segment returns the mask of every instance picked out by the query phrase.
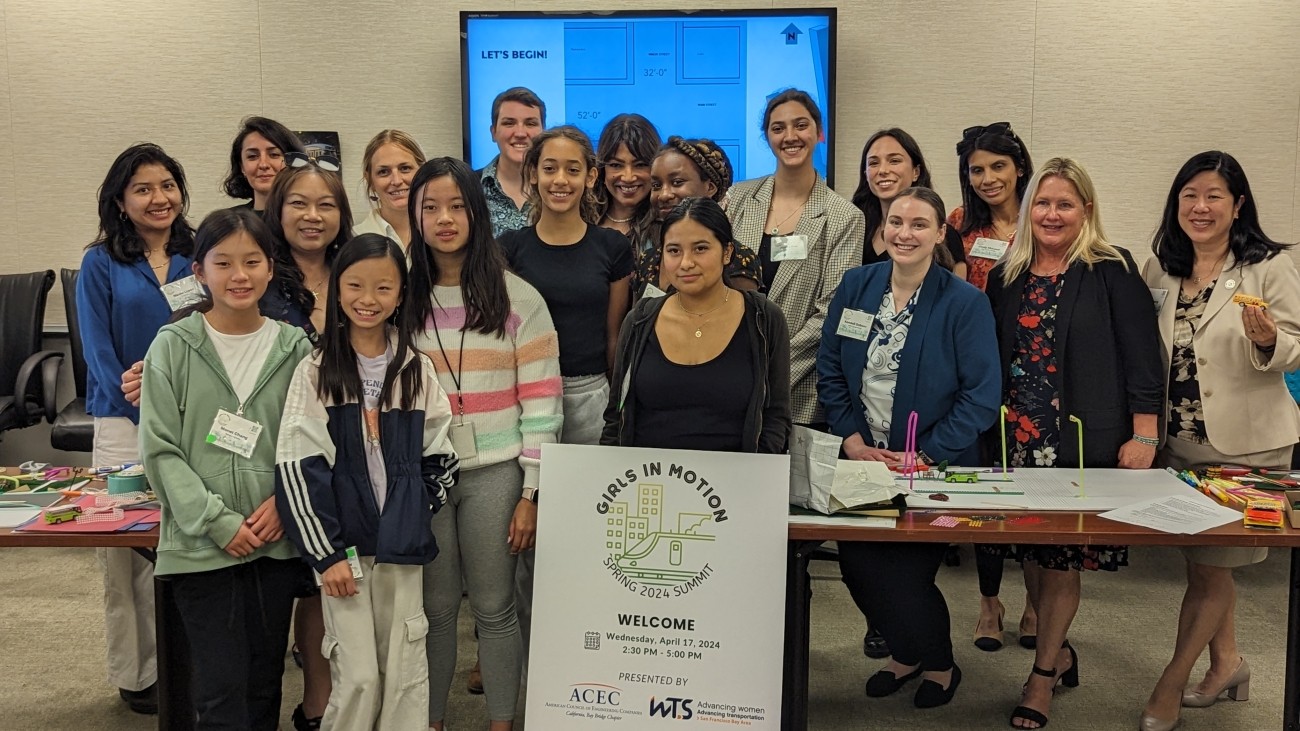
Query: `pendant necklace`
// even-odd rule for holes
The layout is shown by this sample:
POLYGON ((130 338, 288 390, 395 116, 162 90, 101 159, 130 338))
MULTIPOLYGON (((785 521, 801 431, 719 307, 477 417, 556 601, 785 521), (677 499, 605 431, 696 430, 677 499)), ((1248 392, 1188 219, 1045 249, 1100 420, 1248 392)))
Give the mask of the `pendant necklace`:
MULTIPOLYGON (((681 303, 680 296, 675 300, 679 308, 687 314, 697 317, 704 317, 710 315, 720 309, 728 303, 731 289, 727 288, 723 303, 703 313, 697 313, 686 309, 681 303)), ((698 324, 694 332, 694 337, 698 338, 702 338, 702 326, 709 321, 706 320, 698 324)))
POLYGON ((780 231, 780 226, 787 221, 797 213, 804 210, 811 195, 813 189, 816 185, 816 180, 814 179, 813 187, 810 188, 804 202, 798 207, 794 209, 780 221, 773 225, 770 231, 770 235, 775 236, 779 235, 780 231))
MULTIPOLYGON (((1228 252, 1226 250, 1213 267, 1209 271, 1217 274, 1226 260, 1228 252)), ((1193 281, 1195 285, 1200 285, 1204 279, 1211 277, 1210 272, 1202 276, 1193 276, 1193 281)))

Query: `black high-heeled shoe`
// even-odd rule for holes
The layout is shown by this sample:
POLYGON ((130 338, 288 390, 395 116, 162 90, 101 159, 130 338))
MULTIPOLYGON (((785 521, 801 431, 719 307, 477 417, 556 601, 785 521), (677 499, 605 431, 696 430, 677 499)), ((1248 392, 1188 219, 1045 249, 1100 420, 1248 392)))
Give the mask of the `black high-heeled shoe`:
MULTIPOLYGON (((1052 695, 1056 693, 1058 686, 1063 685, 1070 688, 1078 687, 1079 681, 1078 657, 1077 653, 1067 640, 1062 643, 1062 649, 1068 650, 1071 660, 1071 667, 1058 676, 1055 668, 1049 671, 1034 665, 1031 670, 1036 675, 1055 678, 1052 690, 1052 695)), ((1013 709, 1009 723, 1013 728, 1024 728, 1015 726, 1014 722, 1017 718, 1035 723, 1038 728, 1043 728, 1048 724, 1049 718, 1041 712, 1022 705, 1013 709)))
POLYGON ((1062 645, 1062 649, 1067 649, 1071 659, 1071 663, 1070 668, 1062 673, 1059 679, 1059 683, 1069 688, 1074 688, 1079 686, 1079 662, 1077 653, 1067 640, 1062 645))
MULTIPOLYGON (((1018 726, 1014 722, 1018 719, 1025 720, 1037 724, 1037 728, 1043 728, 1048 725, 1049 719, 1044 713, 1026 706, 1020 705, 1013 709, 1008 724, 1013 728, 1027 728, 1018 726)), ((1032 667, 1032 673, 1043 677, 1056 678, 1057 676, 1055 668, 1048 670, 1038 667, 1035 663, 1032 667)), ((1052 693, 1056 691, 1054 685, 1052 693)))

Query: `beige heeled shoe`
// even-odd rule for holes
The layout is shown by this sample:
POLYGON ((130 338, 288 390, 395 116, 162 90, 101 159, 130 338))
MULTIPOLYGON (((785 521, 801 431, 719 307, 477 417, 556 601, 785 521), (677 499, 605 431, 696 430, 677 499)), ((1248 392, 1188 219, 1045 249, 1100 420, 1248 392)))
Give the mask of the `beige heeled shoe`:
POLYGON ((1199 708, 1208 707, 1214 704, 1226 690, 1229 698, 1235 701, 1247 701, 1249 697, 1250 667, 1243 656, 1238 667, 1223 686, 1211 693, 1200 693, 1190 690, 1184 692, 1182 700, 1182 706, 1199 708))
POLYGON ((1181 717, 1170 721, 1157 718, 1143 713, 1138 726, 1139 731, 1171 731, 1181 724, 1181 717))

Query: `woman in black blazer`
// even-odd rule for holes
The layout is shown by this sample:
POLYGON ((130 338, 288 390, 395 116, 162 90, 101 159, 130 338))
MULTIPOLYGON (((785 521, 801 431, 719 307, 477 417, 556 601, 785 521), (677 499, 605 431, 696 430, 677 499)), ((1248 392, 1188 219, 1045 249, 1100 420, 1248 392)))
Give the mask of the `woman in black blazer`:
MULTIPOLYGON (((1058 157, 1048 162, 1031 180, 1021 209, 1018 240, 1031 244, 1013 248, 1005 260, 991 271, 987 290, 997 322, 1006 403, 1007 461, 1011 467, 1094 467, 1150 468, 1158 445, 1157 418, 1163 400, 1163 375, 1153 300, 1128 252, 1107 242, 1101 227, 1094 188, 1087 173, 1073 160, 1058 157), (1077 427, 1084 430, 1084 454, 1078 454, 1077 427)), ((1034 667, 1010 722, 1015 729, 1045 727, 1055 685, 1078 685, 1078 658, 1066 637, 1080 601, 1080 570, 1115 570, 1127 563, 1127 548, 1114 546, 1021 546, 1015 553, 1037 580, 1028 581, 1038 613, 1038 634, 1034 667)))

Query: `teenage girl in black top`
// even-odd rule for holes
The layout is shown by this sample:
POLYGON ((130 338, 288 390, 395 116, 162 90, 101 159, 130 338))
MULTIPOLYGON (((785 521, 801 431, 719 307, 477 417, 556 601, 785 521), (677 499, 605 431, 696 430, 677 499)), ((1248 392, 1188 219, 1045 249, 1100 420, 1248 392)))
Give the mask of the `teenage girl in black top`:
POLYGON ((722 276, 735 248, 729 223, 719 204, 707 198, 687 198, 664 219, 663 271, 675 291, 670 296, 640 300, 621 327, 602 444, 703 450, 778 453, 783 452, 790 427, 789 396, 789 334, 782 311, 758 293, 733 290, 722 276))

